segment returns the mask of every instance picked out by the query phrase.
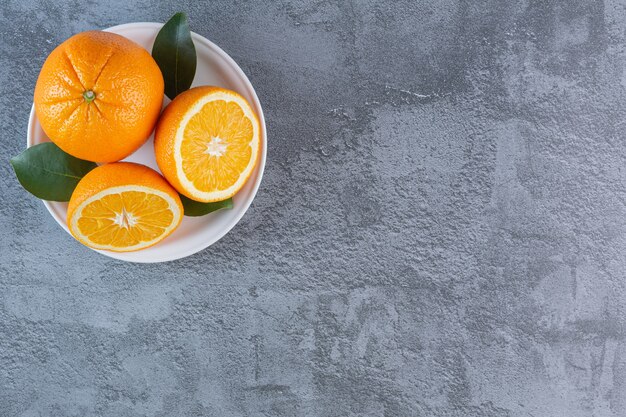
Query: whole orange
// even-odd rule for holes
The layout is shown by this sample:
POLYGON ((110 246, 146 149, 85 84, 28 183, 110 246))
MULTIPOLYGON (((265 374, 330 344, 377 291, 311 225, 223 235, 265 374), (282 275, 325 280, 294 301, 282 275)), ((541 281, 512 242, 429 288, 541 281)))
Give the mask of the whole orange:
POLYGON ((120 35, 99 31, 89 31, 74 35, 54 49, 43 65, 35 87, 34 100, 36 114, 46 135, 64 151, 79 158, 97 162, 112 162, 125 158, 141 146, 152 132, 161 110, 164 90, 164 81, 158 65, 147 51, 137 44, 120 35))

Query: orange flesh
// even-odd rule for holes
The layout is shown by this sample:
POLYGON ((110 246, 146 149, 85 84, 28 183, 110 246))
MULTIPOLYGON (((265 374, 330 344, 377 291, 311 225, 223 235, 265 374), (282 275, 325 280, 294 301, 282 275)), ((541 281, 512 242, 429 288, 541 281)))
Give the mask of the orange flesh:
POLYGON ((197 189, 206 192, 225 190, 234 185, 250 162, 252 151, 250 144, 253 134, 253 126, 251 120, 247 118, 241 108, 235 103, 222 100, 210 101, 203 106, 201 110, 190 119, 184 131, 184 138, 181 145, 182 168, 185 175, 197 189))
POLYGON ((136 245, 142 242, 151 241, 162 235, 175 219, 167 201, 158 195, 137 191, 124 191, 118 194, 110 194, 90 203, 84 208, 78 221, 78 230, 91 241, 100 245, 110 245, 116 247, 127 247, 136 245))

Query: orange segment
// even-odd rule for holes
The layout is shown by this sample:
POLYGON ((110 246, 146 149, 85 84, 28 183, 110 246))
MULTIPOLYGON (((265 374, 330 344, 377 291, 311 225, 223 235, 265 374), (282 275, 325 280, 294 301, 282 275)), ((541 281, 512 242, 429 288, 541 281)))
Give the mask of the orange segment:
POLYGON ((223 200, 232 196, 241 189, 251 174, 257 162, 260 145, 260 126, 257 117, 245 99, 235 92, 216 87, 197 87, 178 95, 165 110, 157 125, 155 136, 155 151, 157 162, 165 177, 179 192, 194 200, 206 202, 223 200))
POLYGON ((158 173, 144 166, 131 163, 115 163, 98 167, 85 176, 79 183, 73 194, 68 207, 68 226, 72 234, 82 243, 92 248, 116 251, 130 251, 142 249, 158 243, 172 232, 182 220, 183 209, 178 195, 158 173))

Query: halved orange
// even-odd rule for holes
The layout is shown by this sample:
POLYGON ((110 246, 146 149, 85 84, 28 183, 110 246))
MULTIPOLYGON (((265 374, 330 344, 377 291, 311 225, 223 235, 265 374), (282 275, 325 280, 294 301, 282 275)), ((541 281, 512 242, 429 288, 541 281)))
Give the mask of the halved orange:
POLYGON ((196 201, 209 202, 224 200, 234 195, 242 188, 251 174, 258 160, 261 130, 258 118, 246 100, 236 92, 217 87, 205 86, 191 89, 177 96, 165 109, 157 124, 155 135, 155 153, 157 162, 166 179, 182 194, 196 201))
POLYGON ((67 223, 70 231, 77 240, 91 248, 121 252, 133 251, 146 248, 161 241, 176 229, 182 220, 183 209, 179 195, 157 172, 143 165, 125 162, 118 162, 97 167, 82 178, 73 193, 68 206, 67 223))

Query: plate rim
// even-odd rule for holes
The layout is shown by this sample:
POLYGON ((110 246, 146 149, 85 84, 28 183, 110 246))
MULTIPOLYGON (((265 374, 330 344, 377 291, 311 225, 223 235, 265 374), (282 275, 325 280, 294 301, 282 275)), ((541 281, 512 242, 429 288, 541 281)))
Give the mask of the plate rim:
MULTIPOLYGON (((191 31, 191 35, 194 43, 200 42, 223 58, 242 80, 246 86, 253 102, 256 107, 261 127, 261 150, 256 169, 258 169, 256 180, 250 193, 250 197, 244 204, 243 209, 219 232, 199 245, 172 256, 163 256, 156 259, 148 259, 139 257, 139 259, 130 259, 124 255, 141 253, 141 251, 127 252, 114 252, 87 248, 111 258, 127 262, 138 263, 157 263, 168 262, 188 257, 203 250, 216 243, 232 230, 240 221, 248 210, 256 196, 264 174, 267 155, 267 129, 263 110, 256 91, 247 76, 233 58, 217 45, 198 33, 191 31)), ((109 27, 101 30, 116 33, 125 29, 159 29, 165 24, 154 22, 130 22, 109 27)), ((27 148, 33 146, 35 123, 35 108, 33 102, 29 116, 26 142, 27 148)), ((41 200, 49 213, 62 228, 71 236, 68 228, 64 219, 60 219, 56 213, 51 201, 41 200)))

